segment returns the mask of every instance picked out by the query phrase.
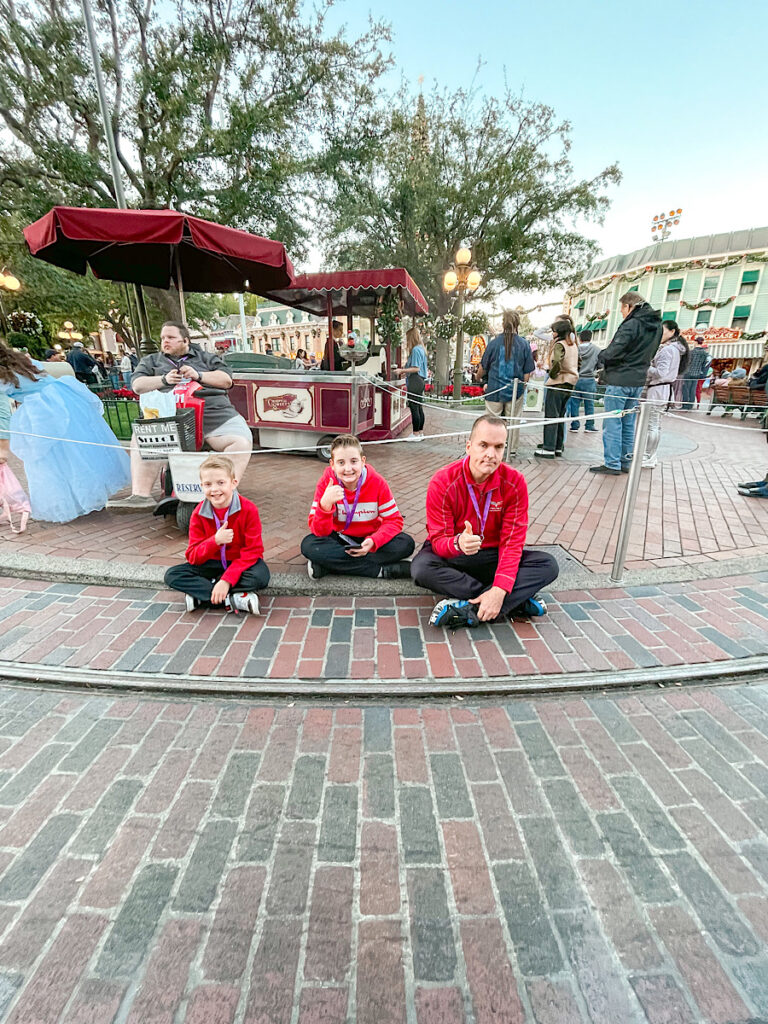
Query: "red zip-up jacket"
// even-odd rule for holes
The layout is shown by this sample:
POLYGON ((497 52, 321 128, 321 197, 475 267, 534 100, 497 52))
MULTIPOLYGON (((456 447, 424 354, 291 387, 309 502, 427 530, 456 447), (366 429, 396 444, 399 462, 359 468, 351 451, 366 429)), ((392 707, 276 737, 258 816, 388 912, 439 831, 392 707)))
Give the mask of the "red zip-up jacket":
MULTIPOLYGON (((264 551, 261 522, 256 505, 235 491, 226 524, 234 533, 233 539, 226 547, 225 555, 228 565, 220 578, 233 585, 238 582, 242 573, 262 558, 264 551)), ((220 547, 214 539, 217 527, 210 501, 206 499, 198 505, 191 516, 189 534, 189 543, 185 555, 187 562, 193 565, 199 565, 207 561, 220 559, 220 547)), ((227 511, 216 509, 219 519, 227 511)))
POLYGON ((475 483, 469 474, 468 459, 464 458, 445 467, 435 474, 428 485, 426 503, 428 538, 435 553, 446 560, 463 554, 458 546, 458 535, 464 531, 466 520, 472 525, 474 534, 481 534, 479 518, 469 494, 469 486, 473 488, 481 515, 485 507, 487 492, 493 492, 483 535, 482 548, 499 547, 499 561, 493 584, 509 592, 513 587, 520 561, 528 525, 528 490, 524 476, 516 469, 503 462, 492 476, 482 484, 475 483))
MULTIPOLYGON (((357 507, 350 525, 345 529, 346 513, 343 503, 337 503, 332 512, 326 512, 319 503, 329 483, 339 484, 338 479, 329 465, 318 482, 308 518, 309 529, 316 536, 327 536, 335 531, 349 537, 363 540, 369 537, 374 541, 373 551, 379 549, 402 531, 404 521, 387 482, 368 463, 363 469, 364 476, 357 507)), ((346 498, 351 508, 356 493, 345 488, 346 498)))

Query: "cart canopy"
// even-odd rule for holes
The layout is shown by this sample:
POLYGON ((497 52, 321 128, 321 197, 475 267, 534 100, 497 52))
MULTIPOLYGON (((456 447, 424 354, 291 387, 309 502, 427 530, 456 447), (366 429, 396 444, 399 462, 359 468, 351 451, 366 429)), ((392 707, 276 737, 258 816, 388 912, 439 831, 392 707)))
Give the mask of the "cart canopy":
POLYGON ((270 289, 287 287, 294 279, 293 267, 282 243, 172 210, 133 210, 57 206, 23 230, 32 256, 83 275, 89 265, 95 277, 168 289, 172 281, 189 292, 252 292, 263 294, 270 289))
POLYGON ((394 291, 402 301, 404 313, 412 317, 428 314, 429 307, 418 287, 404 268, 390 269, 317 273, 298 276, 290 287, 269 292, 266 297, 283 304, 319 316, 325 316, 328 311, 327 301, 330 296, 333 308, 333 314, 338 316, 351 315, 362 317, 375 317, 376 305, 387 291, 394 291))

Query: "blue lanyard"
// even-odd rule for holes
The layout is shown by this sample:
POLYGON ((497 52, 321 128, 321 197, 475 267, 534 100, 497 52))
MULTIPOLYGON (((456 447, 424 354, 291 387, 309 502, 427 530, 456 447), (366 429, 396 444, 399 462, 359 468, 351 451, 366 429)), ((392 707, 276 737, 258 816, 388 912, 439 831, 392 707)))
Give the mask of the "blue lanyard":
MULTIPOLYGON (((222 520, 220 521, 213 506, 211 506, 211 510, 217 527, 216 533, 219 529, 227 527, 228 519, 231 509, 231 501, 222 520)), ((227 567, 226 550, 226 545, 222 544, 220 547, 220 555, 222 566, 225 570, 227 567)))
POLYGON ((365 470, 363 470, 357 484, 355 496, 351 505, 349 503, 346 496, 346 490, 337 477, 337 481, 342 488, 342 499, 346 515, 346 519, 344 529, 346 531, 350 525, 353 519, 359 500, 365 470))

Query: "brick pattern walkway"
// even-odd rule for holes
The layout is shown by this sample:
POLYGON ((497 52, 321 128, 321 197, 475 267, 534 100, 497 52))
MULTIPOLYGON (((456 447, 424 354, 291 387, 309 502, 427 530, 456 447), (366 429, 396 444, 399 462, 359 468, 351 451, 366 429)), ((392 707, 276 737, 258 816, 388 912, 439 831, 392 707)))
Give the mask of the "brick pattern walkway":
POLYGON ((152 676, 167 673, 209 677, 388 680, 431 677, 437 679, 507 678, 531 674, 565 674, 723 661, 768 653, 768 571, 753 575, 675 584, 559 593, 543 619, 500 624, 452 633, 428 625, 435 598, 339 598, 279 597, 262 599, 262 617, 236 616, 215 610, 187 614, 176 593, 6 579, 0 582, 0 670, 3 661, 77 668, 112 669, 152 676))
POLYGON ((462 1024, 473 1021, 500 1024, 748 1024, 768 1018, 768 687, 753 686, 606 698, 422 707, 284 706, 91 698, 0 687, 0 1019, 11 1024, 184 1022, 188 1024, 462 1024))
MULTIPOLYGON (((768 503, 739 496, 734 485, 766 474, 766 444, 753 419, 736 430, 719 429, 702 415, 665 423, 668 438, 662 440, 660 469, 642 474, 636 519, 628 554, 628 568, 656 568, 768 553, 768 503)), ((560 544, 592 570, 605 571, 612 561, 626 478, 598 477, 588 471, 589 465, 603 461, 600 434, 570 435, 564 459, 541 464, 532 457, 541 430, 524 430, 516 466, 526 474, 531 496, 529 544, 560 544)), ((0 534, 0 550, 68 558, 80 555, 112 561, 166 566, 182 559, 185 540, 173 523, 142 513, 120 516, 104 511, 64 525, 33 523, 22 537, 0 534)), ((308 508, 322 468, 317 458, 299 455, 259 454, 252 459, 243 484, 243 492, 259 504, 268 562, 274 571, 305 571, 298 544, 305 533, 308 508)), ((406 528, 421 545, 427 532, 424 504, 427 482, 437 469, 465 452, 462 438, 448 438, 414 445, 400 444, 368 449, 368 458, 389 481, 406 519, 406 528)), ((427 417, 427 433, 465 428, 472 419, 430 410, 427 417)))

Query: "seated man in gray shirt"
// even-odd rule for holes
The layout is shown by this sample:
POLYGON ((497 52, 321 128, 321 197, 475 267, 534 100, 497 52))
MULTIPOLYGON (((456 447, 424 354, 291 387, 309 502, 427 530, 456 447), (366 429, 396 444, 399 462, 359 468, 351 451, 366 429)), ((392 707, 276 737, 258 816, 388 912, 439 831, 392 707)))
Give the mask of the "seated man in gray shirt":
MULTIPOLYGON (((185 380, 199 381, 203 388, 195 394, 204 401, 203 422, 203 439, 212 450, 228 454, 233 462, 237 479, 241 481, 248 464, 253 443, 251 431, 243 417, 235 410, 226 393, 233 386, 233 378, 223 359, 216 353, 207 352, 192 344, 188 327, 184 323, 166 322, 161 329, 160 351, 143 356, 131 377, 131 387, 139 395, 154 391, 169 391, 185 380)), ((110 500, 107 508, 130 509, 150 509, 156 505, 151 493, 163 462, 159 460, 141 460, 134 440, 131 449, 132 494, 127 498, 110 500)))

